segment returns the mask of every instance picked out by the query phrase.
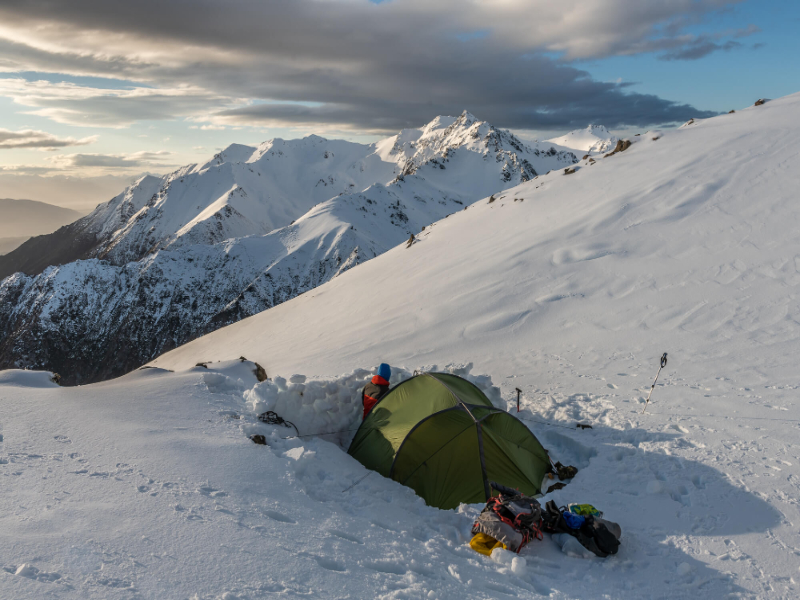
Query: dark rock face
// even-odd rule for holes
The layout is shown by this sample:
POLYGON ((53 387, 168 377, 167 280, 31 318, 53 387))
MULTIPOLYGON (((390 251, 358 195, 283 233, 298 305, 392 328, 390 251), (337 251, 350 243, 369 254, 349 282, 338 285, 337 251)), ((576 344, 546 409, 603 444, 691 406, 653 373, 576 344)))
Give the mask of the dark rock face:
POLYGON ((45 369, 60 373, 64 385, 84 384, 120 376, 148 362, 159 355, 207 333, 283 302, 325 281, 359 261, 339 261, 335 252, 321 262, 277 275, 255 272, 249 265, 237 270, 225 266, 225 258, 214 254, 201 261, 196 258, 191 262, 168 252, 160 253, 148 266, 136 262, 120 268, 94 259, 48 269, 36 278, 17 274, 0 283, 0 369, 20 367, 45 369), (184 275, 178 278, 165 271, 177 261, 184 275))

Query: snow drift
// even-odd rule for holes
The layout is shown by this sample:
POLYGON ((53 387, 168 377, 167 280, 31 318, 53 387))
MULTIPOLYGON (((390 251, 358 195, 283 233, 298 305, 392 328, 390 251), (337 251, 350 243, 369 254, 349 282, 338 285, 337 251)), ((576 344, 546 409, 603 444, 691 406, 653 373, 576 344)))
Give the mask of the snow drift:
MULTIPOLYGON (((376 368, 371 370, 359 369, 335 379, 308 379, 305 375, 295 374, 288 379, 278 376, 272 381, 261 382, 244 393, 248 409, 255 415, 268 411, 273 411, 294 424, 302 437, 318 436, 336 443, 346 450, 360 424, 363 411, 360 394, 364 387, 377 372, 376 368)), ((483 375, 476 376, 471 374, 472 364, 461 366, 448 365, 443 371, 457 375, 475 384, 497 407, 502 403, 500 389, 493 385, 490 377, 483 375)), ((415 372, 393 366, 390 382, 392 387, 413 376, 415 372)), ((422 372, 436 372, 440 369, 434 364, 418 370, 422 372)), ((209 384, 210 375, 205 377, 205 383, 209 384)))

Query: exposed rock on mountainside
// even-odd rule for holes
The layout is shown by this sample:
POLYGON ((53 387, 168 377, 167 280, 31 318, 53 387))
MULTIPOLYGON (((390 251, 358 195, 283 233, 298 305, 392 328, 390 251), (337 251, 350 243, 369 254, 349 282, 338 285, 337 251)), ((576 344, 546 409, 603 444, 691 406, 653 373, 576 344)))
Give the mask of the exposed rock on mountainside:
POLYGON ((576 155, 545 144, 533 147, 465 112, 457 118, 439 117, 421 129, 407 130, 370 146, 313 137, 293 141, 273 140, 255 148, 235 144, 202 165, 190 165, 162 178, 146 176, 86 217, 52 235, 32 239, 0 266, 23 271, 0 282, 0 366, 47 368, 62 373, 66 384, 90 382, 122 374, 193 338, 286 301, 399 244, 432 223, 493 192, 530 180, 538 173, 577 163, 576 155))

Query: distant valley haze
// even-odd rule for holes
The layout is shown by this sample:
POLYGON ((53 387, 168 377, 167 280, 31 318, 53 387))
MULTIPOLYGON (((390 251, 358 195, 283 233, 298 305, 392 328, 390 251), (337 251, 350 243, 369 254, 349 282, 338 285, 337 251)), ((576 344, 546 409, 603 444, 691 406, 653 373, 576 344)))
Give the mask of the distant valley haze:
POLYGON ((5 254, 16 248, 30 237, 52 233, 59 228, 76 220, 86 213, 37 201, 0 198, 0 255, 5 254))

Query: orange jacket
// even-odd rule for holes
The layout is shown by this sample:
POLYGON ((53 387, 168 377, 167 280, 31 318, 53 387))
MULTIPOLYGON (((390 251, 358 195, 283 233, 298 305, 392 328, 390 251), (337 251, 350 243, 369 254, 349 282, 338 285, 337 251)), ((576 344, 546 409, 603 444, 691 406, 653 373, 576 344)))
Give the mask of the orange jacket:
POLYGON ((370 382, 364 388, 362 393, 363 415, 362 420, 367 416, 372 409, 378 402, 389 390, 389 382, 380 376, 375 375, 370 382))

